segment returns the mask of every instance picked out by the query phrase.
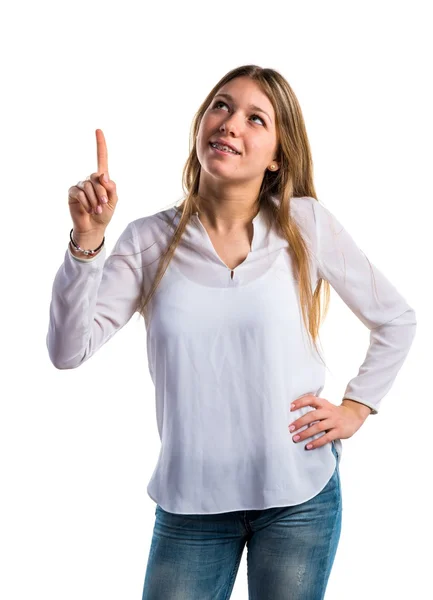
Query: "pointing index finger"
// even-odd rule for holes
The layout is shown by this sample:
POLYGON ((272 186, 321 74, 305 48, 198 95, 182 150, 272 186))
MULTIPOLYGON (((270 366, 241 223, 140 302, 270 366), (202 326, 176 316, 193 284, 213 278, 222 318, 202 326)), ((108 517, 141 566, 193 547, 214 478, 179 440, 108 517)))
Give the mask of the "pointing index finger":
POLYGON ((96 129, 97 155, 97 170, 98 174, 106 173, 108 177, 108 155, 107 148, 104 135, 101 129, 96 129))

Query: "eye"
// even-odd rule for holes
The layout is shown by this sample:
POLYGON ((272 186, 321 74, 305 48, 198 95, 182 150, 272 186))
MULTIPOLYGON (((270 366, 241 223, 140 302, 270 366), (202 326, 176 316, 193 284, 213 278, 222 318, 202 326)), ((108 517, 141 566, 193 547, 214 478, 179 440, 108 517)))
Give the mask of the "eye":
MULTIPOLYGON (((225 102, 221 101, 216 101, 213 106, 213 108, 216 108, 218 104, 222 104, 226 106, 228 106, 225 102)), ((255 114, 251 116, 257 118, 261 121, 264 126, 265 124, 264 120, 260 117, 257 115, 255 114)))
POLYGON ((217 107, 218 104, 224 104, 226 107, 227 105, 225 102, 221 101, 216 101, 213 106, 214 108, 217 107))

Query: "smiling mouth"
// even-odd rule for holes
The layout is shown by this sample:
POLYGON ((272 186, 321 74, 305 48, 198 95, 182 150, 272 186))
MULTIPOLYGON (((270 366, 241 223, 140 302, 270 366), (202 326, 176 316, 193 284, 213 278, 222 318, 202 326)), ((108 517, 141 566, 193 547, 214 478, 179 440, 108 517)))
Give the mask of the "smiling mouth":
POLYGON ((210 148, 217 152, 218 153, 225 155, 238 156, 241 154, 239 153, 221 150, 213 146, 212 147, 212 142, 209 143, 210 148))

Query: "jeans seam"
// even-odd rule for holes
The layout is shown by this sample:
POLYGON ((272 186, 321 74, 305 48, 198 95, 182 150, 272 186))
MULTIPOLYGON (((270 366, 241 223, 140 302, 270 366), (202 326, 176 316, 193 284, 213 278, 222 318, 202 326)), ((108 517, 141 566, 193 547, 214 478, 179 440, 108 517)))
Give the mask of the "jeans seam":
POLYGON ((231 597, 230 596, 232 592, 236 576, 240 563, 242 556, 242 551, 241 551, 238 556, 235 564, 233 568, 232 572, 230 576, 229 583, 224 600, 226 600, 231 597))
MULTIPOLYGON (((338 504, 336 513, 338 515, 341 510, 342 503, 341 488, 339 473, 337 471, 337 476, 339 492, 338 504)), ((341 516, 337 516, 335 520, 332 530, 330 538, 332 540, 336 529, 337 523, 341 516)), ((327 553, 327 565, 329 562, 330 550, 330 546, 327 553)), ((320 599, 317 600, 323 600, 324 596, 323 594, 320 599)), ((328 574, 328 578, 329 580, 330 573, 328 574)))

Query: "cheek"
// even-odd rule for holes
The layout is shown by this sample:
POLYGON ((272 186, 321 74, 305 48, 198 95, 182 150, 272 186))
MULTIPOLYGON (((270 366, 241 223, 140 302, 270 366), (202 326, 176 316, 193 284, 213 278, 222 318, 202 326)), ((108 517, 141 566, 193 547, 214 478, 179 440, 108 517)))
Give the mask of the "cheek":
POLYGON ((214 129, 210 128, 207 123, 202 123, 198 132, 196 140, 197 151, 201 150, 203 151, 208 143, 214 129))
POLYGON ((270 155, 267 149, 265 149, 262 145, 258 144, 250 143, 246 149, 246 153, 248 157, 248 161, 259 168, 266 167, 271 161, 273 157, 269 158, 270 155))
POLYGON ((207 150, 207 143, 206 138, 199 135, 197 138, 196 145, 196 152, 200 162, 202 161, 205 154, 207 150))
POLYGON ((214 131, 218 126, 217 120, 213 116, 205 114, 200 124, 199 131, 199 135, 201 136, 209 134, 210 135, 212 131, 214 131))

